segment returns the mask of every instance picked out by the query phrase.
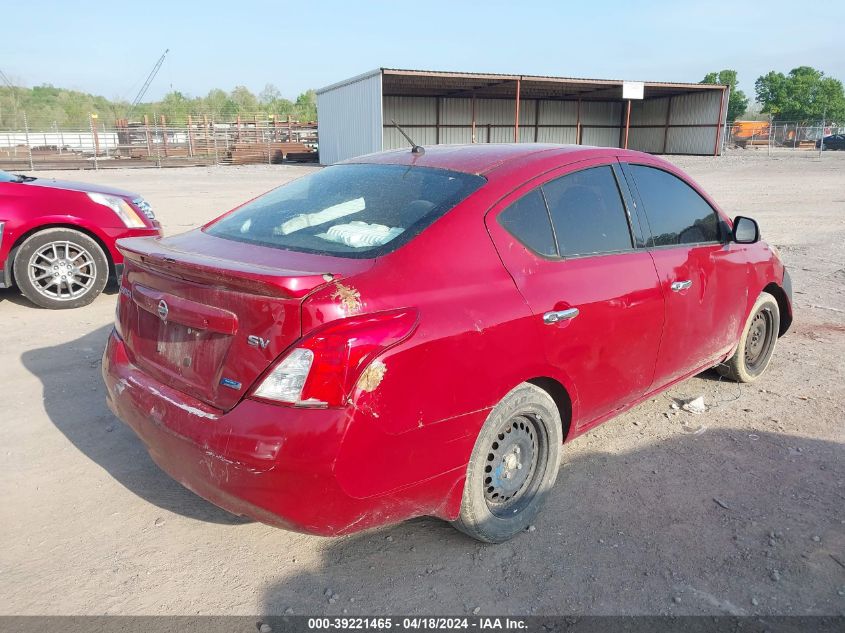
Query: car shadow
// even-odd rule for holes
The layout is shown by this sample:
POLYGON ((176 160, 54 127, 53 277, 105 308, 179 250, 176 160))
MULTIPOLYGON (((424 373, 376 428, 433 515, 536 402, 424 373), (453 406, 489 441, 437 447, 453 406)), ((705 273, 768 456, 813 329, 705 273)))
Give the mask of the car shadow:
MULTIPOLYGON (((31 302, 25 297, 20 292, 17 287, 0 289, 0 305, 5 301, 17 305, 39 310, 44 310, 48 308, 43 308, 31 302)), ((108 296, 116 296, 119 290, 118 284, 111 278, 101 294, 108 296)))
MULTIPOLYGON (((279 578, 263 589, 262 613, 275 631, 283 628, 282 614, 359 615, 419 614, 484 615, 625 614, 672 615, 841 614, 845 541, 845 505, 836 489, 845 476, 843 444, 746 429, 719 428, 693 436, 673 429, 660 440, 642 438, 635 450, 605 452, 589 434, 564 447, 561 475, 534 527, 505 544, 483 546, 438 520, 425 518, 325 542, 318 550, 319 558, 304 565, 295 558, 277 557, 279 578)), ((675 429, 666 419, 653 422, 675 429)))
POLYGON ((29 301, 21 294, 17 288, 13 287, 9 288, 0 289, 0 303, 6 302, 17 305, 39 309, 37 308, 39 307, 29 301))
POLYGON ((111 326, 105 326, 75 340, 57 345, 24 352, 21 358, 23 365, 42 382, 44 407, 52 423, 76 448, 104 469, 124 487, 145 500, 165 510, 202 521, 224 524, 241 524, 249 521, 220 509, 189 491, 168 476, 155 465, 140 441, 129 428, 116 419, 106 405, 106 392, 101 375, 101 357, 111 326))

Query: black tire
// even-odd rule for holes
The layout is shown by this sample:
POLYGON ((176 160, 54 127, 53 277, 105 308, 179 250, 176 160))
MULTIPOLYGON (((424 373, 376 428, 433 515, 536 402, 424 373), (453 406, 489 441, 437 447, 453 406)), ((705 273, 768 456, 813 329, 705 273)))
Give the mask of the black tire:
POLYGON ((109 278, 109 262, 101 246, 88 235, 75 230, 63 228, 48 228, 33 234, 24 241, 17 250, 14 261, 14 280, 22 294, 33 303, 41 307, 51 309, 72 309, 90 304, 103 290, 109 278))
POLYGON ((523 383, 507 394, 490 413, 477 438, 468 466, 459 518, 451 524, 462 532, 482 542, 499 543, 506 541, 527 528, 542 506, 557 477, 560 460, 560 448, 563 440, 561 420, 556 404, 547 392, 532 384, 523 383))
POLYGON ((771 294, 763 292, 754 304, 741 336, 736 350, 732 357, 715 368, 723 376, 742 383, 752 383, 763 374, 768 366, 775 348, 779 332, 780 324, 779 307, 776 300, 771 294))

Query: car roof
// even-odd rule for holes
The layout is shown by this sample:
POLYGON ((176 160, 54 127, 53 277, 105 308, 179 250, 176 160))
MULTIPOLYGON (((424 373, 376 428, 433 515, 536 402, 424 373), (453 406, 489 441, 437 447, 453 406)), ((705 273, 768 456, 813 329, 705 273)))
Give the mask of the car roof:
POLYGON ((526 143, 494 144, 481 143, 460 145, 437 145, 425 147, 425 153, 412 153, 410 148, 386 151, 362 156, 344 161, 344 163, 386 164, 409 165, 443 169, 481 175, 512 162, 539 158, 541 154, 550 159, 567 158, 566 162, 572 162, 585 158, 621 156, 633 157, 642 155, 641 153, 617 148, 604 148, 580 145, 569 145, 526 143))

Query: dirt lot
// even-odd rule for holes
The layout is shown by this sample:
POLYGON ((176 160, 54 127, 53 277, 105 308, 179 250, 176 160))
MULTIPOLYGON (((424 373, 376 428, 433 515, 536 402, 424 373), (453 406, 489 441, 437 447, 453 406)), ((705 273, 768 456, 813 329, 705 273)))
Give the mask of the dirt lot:
MULTIPOLYGON (((527 614, 845 614, 845 153, 826 155, 821 162, 811 153, 770 157, 748 153, 720 158, 676 158, 731 214, 746 213, 760 220, 765 237, 779 247, 792 273, 796 292, 796 323, 779 343, 768 376, 752 387, 723 382, 711 372, 691 380, 565 446, 560 481, 534 530, 500 546, 480 546, 437 520, 419 519, 397 526, 335 540, 290 533, 234 517, 193 495, 158 470, 133 434, 111 415, 105 404, 98 364, 114 311, 114 288, 83 309, 55 313, 31 307, 14 291, 0 291, 0 432, 3 438, 0 471, 0 614, 281 614, 472 613, 527 614), (670 397, 702 395, 712 408, 702 416, 672 412, 670 397), (699 434, 685 432, 683 422, 705 426, 699 434)), ((113 184, 143 193, 156 209, 168 233, 183 231, 246 199, 313 167, 272 167, 110 171, 35 174, 113 184)))

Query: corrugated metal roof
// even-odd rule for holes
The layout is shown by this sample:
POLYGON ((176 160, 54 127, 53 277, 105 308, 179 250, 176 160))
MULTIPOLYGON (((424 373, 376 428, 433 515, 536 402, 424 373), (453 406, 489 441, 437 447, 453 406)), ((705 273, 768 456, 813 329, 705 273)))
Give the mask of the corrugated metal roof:
MULTIPOLYGON (((391 96, 418 96, 461 97, 474 96, 484 98, 514 98, 516 81, 520 80, 520 94, 523 99, 579 99, 595 101, 620 100, 623 83, 622 79, 599 79, 491 73, 480 73, 381 68, 320 89, 316 93, 321 94, 381 73, 383 77, 383 94, 391 96)), ((715 84, 645 81, 646 97, 659 97, 715 90, 726 90, 725 86, 715 84)))
MULTIPOLYGON (((579 78, 560 76, 526 75, 520 75, 496 73, 484 73, 422 70, 413 69, 380 68, 384 74, 409 76, 449 77, 464 78, 473 78, 506 79, 514 81, 518 79, 531 81, 540 80, 546 80, 556 82, 621 85, 623 81, 630 81, 632 80, 612 79, 579 78)), ((646 86, 670 86, 695 89, 724 89, 725 85, 699 83, 644 81, 646 86)))

